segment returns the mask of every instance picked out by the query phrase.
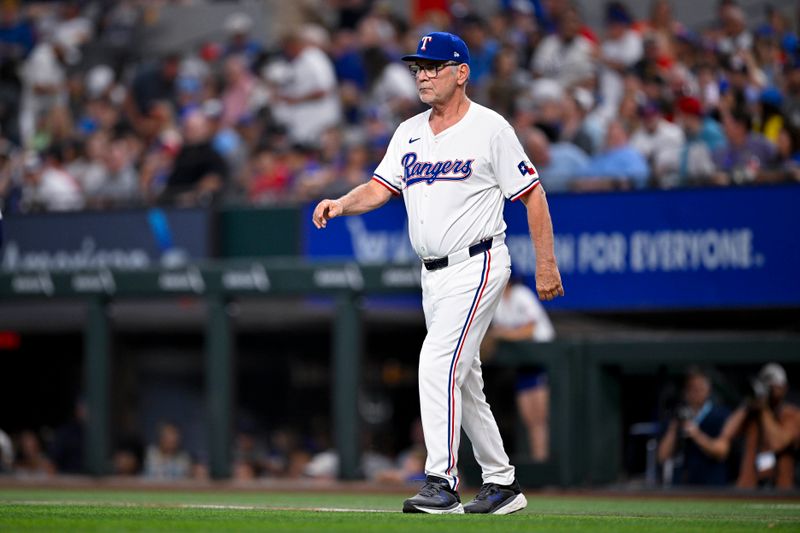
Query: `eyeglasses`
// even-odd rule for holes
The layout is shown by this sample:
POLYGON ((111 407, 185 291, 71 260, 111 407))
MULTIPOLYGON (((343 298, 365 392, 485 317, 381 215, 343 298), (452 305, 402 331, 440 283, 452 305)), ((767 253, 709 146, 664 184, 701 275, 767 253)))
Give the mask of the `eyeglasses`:
POLYGON ((454 61, 445 61, 447 62, 422 65, 416 63, 408 65, 412 76, 416 77, 419 73, 424 71, 427 77, 432 79, 437 78, 440 72, 446 67, 459 65, 459 63, 454 61))

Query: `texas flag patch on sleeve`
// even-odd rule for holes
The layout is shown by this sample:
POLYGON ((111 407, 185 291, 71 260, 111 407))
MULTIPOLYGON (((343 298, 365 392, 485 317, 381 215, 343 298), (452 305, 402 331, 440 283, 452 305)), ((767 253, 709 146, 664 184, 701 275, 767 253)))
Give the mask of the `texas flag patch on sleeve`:
POLYGON ((518 169, 523 177, 529 175, 536 176, 536 170, 530 161, 524 160, 518 164, 518 169))

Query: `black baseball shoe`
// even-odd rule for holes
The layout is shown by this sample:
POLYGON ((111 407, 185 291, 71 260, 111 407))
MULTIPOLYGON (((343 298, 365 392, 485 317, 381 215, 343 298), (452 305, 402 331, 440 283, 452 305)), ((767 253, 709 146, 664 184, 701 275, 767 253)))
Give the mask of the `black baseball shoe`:
POLYGON ((425 483, 417 495, 405 501, 403 505, 403 513, 454 514, 463 514, 464 510, 458 493, 451 489, 447 480, 434 476, 428 475, 425 483))
POLYGON ((483 514, 509 514, 523 509, 527 506, 527 501, 521 490, 519 483, 515 480, 511 485, 501 485, 493 483, 487 483, 482 485, 478 494, 473 500, 464 506, 464 513, 483 514))

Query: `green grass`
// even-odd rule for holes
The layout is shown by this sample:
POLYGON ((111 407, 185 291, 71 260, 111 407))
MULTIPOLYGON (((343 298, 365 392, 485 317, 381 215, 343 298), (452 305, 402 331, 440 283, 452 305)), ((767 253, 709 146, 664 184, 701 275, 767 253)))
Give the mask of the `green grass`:
POLYGON ((390 495, 294 493, 139 491, 0 489, 0 531, 179 531, 378 531, 382 532, 411 531, 415 533, 457 531, 461 533, 497 531, 509 532, 522 531, 697 532, 775 530, 800 532, 800 502, 756 501, 627 499, 530 495, 528 509, 510 516, 451 516, 405 515, 398 513, 403 497, 390 495), (312 509, 354 509, 346 512, 327 512, 312 509), (387 511, 391 512, 366 512, 362 510, 387 511))

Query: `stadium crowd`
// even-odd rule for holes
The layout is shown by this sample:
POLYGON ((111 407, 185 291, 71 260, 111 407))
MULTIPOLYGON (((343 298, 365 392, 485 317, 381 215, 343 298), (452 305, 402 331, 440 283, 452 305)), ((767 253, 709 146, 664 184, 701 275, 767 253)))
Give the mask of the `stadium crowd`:
POLYGON ((648 18, 636 20, 624 2, 607 2, 603 27, 587 27, 578 8, 567 0, 504 0, 488 16, 478 14, 463 0, 418 2, 406 21, 389 2, 363 0, 304 3, 305 22, 280 34, 270 47, 253 36, 257 21, 242 12, 232 12, 223 23, 225 38, 146 58, 137 41, 169 2, 125 1, 24 2, 3 0, 0 9, 0 208, 5 214, 160 204, 205 205, 214 202, 257 204, 306 201, 338 194, 369 178, 398 122, 421 110, 412 78, 399 58, 426 32, 444 29, 462 34, 471 50, 470 97, 502 113, 514 125, 549 191, 586 191, 693 186, 723 186, 800 181, 800 52, 796 30, 784 12, 769 6, 755 18, 732 0, 717 1, 715 21, 707 27, 689 28, 674 17, 668 0, 652 0, 648 18))

